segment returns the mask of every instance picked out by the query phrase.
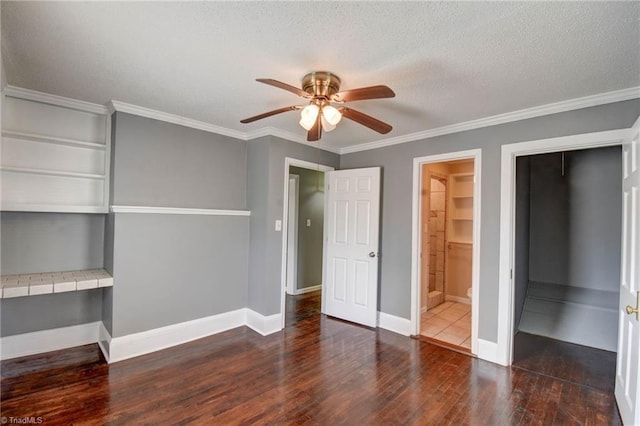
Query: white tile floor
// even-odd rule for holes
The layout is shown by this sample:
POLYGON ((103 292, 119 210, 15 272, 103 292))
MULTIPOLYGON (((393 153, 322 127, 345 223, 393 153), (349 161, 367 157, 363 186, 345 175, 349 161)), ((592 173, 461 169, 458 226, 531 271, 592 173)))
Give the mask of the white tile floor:
POLYGON ((421 316, 421 335, 471 350, 471 305, 447 301, 431 309, 421 316))

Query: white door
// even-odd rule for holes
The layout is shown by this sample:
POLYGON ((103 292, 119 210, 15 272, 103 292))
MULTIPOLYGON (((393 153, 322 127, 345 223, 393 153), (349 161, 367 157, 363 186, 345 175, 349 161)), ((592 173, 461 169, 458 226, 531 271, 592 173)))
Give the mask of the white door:
POLYGON ((372 327, 376 327, 378 270, 379 202, 380 194, 380 168, 372 168, 332 171, 325 174, 326 190, 325 217, 326 251, 323 270, 326 289, 323 293, 325 314, 372 327))
POLYGON ((623 213, 621 279, 619 315, 619 336, 618 341, 615 392, 616 401, 624 424, 629 425, 640 425, 640 390, 638 385, 639 381, 640 359, 640 322, 637 312, 628 314, 626 310, 627 306, 638 309, 640 286, 640 272, 638 268, 640 264, 640 199, 640 147, 639 136, 640 118, 634 125, 631 140, 623 145, 623 213))

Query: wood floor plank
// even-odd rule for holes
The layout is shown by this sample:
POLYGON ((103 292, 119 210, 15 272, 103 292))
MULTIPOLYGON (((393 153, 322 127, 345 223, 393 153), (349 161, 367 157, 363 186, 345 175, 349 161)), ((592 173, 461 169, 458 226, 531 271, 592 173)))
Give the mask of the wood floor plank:
POLYGON ((395 425, 422 424, 489 425, 534 424, 621 424, 612 393, 516 368, 506 368, 430 344, 386 331, 365 328, 319 315, 319 294, 300 295, 296 303, 288 303, 287 329, 268 336, 261 336, 244 327, 150 354, 108 365, 103 360, 96 344, 0 362, 0 415, 8 417, 40 416, 48 425, 65 424, 242 424, 333 425, 374 424, 395 425), (313 315, 295 310, 316 309, 313 315))

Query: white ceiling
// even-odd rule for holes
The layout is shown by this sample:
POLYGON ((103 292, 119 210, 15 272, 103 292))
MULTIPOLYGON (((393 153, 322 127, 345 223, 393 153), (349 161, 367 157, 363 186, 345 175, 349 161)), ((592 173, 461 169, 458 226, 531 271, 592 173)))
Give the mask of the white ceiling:
POLYGON ((272 78, 297 86, 305 73, 314 70, 330 70, 343 78, 342 90, 377 84, 388 84, 398 95, 392 99, 352 102, 349 106, 393 124, 394 130, 384 136, 345 119, 334 132, 323 134, 322 143, 338 148, 396 137, 494 115, 580 97, 640 86, 640 2, 493 2, 135 2, 2 2, 2 52, 7 83, 16 86, 101 104, 113 99, 248 133, 268 126, 305 137, 295 112, 286 113, 243 126, 240 120, 278 107, 304 103, 289 92, 255 82, 255 78, 272 78))

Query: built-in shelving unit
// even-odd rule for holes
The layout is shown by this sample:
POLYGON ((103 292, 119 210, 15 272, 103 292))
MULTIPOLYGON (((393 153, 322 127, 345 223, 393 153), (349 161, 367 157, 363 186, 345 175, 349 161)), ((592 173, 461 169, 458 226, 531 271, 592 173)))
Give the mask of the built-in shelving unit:
POLYGON ((2 181, 1 210, 7 211, 67 212, 74 213, 108 213, 109 162, 110 148, 110 118, 106 110, 88 107, 83 103, 59 102, 56 97, 35 100, 18 92, 4 94, 0 173, 2 181))
POLYGON ((472 244, 473 235, 474 175, 473 173, 458 173, 449 175, 449 193, 448 238, 448 242, 472 244))

